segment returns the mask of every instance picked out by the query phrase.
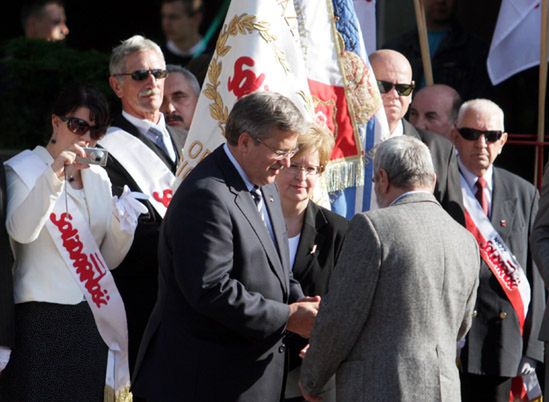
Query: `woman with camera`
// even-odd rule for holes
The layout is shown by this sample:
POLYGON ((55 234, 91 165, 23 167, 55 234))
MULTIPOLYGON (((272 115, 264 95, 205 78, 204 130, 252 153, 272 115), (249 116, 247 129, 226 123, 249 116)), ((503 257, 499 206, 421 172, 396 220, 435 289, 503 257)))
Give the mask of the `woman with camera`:
POLYGON ((104 401, 104 395, 128 393, 129 373, 127 359, 127 333, 124 307, 109 270, 114 268, 121 262, 131 245, 138 215, 143 212, 143 206, 127 191, 118 199, 111 196, 111 185, 105 170, 94 163, 101 163, 103 150, 88 150, 105 134, 109 121, 108 103, 101 93, 91 88, 75 86, 63 91, 54 106, 51 118, 52 134, 46 147, 40 146, 22 152, 6 162, 8 203, 6 224, 15 258, 13 270, 16 332, 15 346, 3 377, 0 400, 20 401, 104 401), (90 158, 89 151, 96 156, 90 158))

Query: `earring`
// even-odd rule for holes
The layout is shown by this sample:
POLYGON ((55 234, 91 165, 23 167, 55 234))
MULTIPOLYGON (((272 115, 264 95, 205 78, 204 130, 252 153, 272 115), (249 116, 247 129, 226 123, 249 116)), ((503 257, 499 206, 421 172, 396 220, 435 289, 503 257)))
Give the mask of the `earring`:
POLYGON ((51 144, 56 144, 56 139, 52 137, 50 141, 51 144))

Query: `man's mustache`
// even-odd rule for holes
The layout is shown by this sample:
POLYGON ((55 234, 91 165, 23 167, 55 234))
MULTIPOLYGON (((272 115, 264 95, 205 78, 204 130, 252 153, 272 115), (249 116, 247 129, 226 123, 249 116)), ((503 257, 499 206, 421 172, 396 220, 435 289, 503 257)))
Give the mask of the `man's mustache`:
POLYGON ((139 92, 139 96, 141 97, 153 95, 158 95, 160 94, 160 90, 157 88, 149 88, 139 92))
POLYGON ((184 121, 183 117, 179 115, 174 113, 172 113, 165 115, 165 116, 167 123, 173 122, 177 121, 182 122, 184 121))

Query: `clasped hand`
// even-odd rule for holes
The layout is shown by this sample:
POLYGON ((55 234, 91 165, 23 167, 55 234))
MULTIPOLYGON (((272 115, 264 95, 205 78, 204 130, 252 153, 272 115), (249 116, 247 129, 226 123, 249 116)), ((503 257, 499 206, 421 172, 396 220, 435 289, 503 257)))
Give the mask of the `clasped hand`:
POLYGON ((318 312, 320 300, 321 300, 320 296, 314 296, 312 297, 305 297, 289 305, 290 311, 287 328, 288 331, 293 332, 305 338, 309 338, 318 312))

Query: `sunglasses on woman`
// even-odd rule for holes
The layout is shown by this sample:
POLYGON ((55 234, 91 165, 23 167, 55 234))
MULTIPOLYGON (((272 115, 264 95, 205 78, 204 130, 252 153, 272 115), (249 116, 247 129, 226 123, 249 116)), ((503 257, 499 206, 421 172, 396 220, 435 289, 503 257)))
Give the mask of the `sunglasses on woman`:
POLYGON ((483 134, 487 142, 495 142, 499 140, 502 136, 503 132, 502 130, 479 130, 471 128, 465 127, 457 128, 457 130, 460 134, 463 139, 471 141, 476 141, 483 134))
POLYGON ((163 69, 150 69, 146 70, 137 70, 130 73, 123 73, 113 74, 116 76, 131 76, 132 79, 136 81, 143 81, 147 79, 150 73, 156 79, 160 79, 167 78, 168 74, 167 70, 163 69))
POLYGON ((89 130, 90 134, 90 137, 95 140, 98 140, 102 138, 106 132, 106 127, 96 126, 90 126, 88 122, 79 118, 75 117, 69 117, 65 116, 59 118, 64 122, 66 122, 68 129, 73 133, 77 135, 81 136, 85 135, 89 130))
POLYGON ((380 80, 377 80, 377 82, 380 93, 386 93, 392 90, 393 86, 399 96, 409 96, 415 87, 415 83, 413 82, 409 84, 398 83, 394 83, 380 80))

